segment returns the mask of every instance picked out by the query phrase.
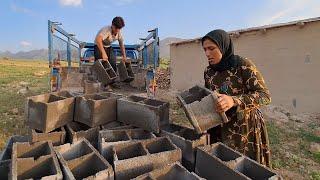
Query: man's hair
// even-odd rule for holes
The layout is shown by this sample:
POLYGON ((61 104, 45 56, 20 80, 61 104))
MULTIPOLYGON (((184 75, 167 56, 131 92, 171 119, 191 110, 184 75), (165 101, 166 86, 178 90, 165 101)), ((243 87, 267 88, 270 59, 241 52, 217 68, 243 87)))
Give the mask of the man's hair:
POLYGON ((120 29, 124 27, 125 26, 124 19, 122 17, 118 16, 114 18, 113 17, 112 24, 113 25, 117 28, 120 29))

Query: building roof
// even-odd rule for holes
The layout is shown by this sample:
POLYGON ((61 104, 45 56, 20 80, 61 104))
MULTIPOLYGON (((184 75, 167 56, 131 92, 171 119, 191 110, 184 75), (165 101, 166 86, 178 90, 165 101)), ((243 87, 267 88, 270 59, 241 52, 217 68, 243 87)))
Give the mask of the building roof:
MULTIPOLYGON (((279 28, 288 26, 297 25, 303 25, 307 23, 313 22, 320 21, 320 17, 314 17, 316 18, 312 18, 300 20, 283 23, 272 24, 268 25, 261 26, 248 28, 244 29, 241 29, 233 31, 231 31, 227 32, 231 35, 239 34, 249 32, 263 30, 271 29, 275 28, 279 28)), ((200 42, 201 38, 201 37, 197 38, 185 40, 184 40, 172 43, 169 45, 176 45, 185 44, 193 42, 200 42)))

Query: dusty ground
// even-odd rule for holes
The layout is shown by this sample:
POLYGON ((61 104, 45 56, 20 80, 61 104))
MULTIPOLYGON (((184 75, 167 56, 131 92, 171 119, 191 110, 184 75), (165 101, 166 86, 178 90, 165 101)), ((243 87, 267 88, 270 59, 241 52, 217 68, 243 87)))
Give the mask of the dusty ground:
MULTIPOLYGON (((274 106, 270 106, 264 109, 273 156, 273 167, 286 179, 320 179, 320 114, 309 114, 305 113, 299 114, 294 114, 281 107, 274 106)), ((0 59, 0 149, 3 148, 9 136, 16 134, 26 134, 27 132, 24 123, 24 103, 26 97, 46 92, 49 90, 48 77, 49 69, 46 61, 10 61, 0 59)), ((175 93, 165 89, 161 89, 157 91, 157 97, 164 100, 169 101, 171 106, 170 113, 171 120, 178 124, 191 127, 183 111, 179 106, 175 98, 175 93)), ((127 90, 114 90, 126 94, 137 93, 141 93, 127 87, 127 90)), ((160 77, 159 81, 164 82, 168 82, 165 78, 160 77)), ((160 66, 165 69, 169 66, 165 64, 160 66)), ((160 88, 167 88, 167 84, 163 84, 160 88)), ((169 73, 163 72, 164 76, 168 76, 169 73)))

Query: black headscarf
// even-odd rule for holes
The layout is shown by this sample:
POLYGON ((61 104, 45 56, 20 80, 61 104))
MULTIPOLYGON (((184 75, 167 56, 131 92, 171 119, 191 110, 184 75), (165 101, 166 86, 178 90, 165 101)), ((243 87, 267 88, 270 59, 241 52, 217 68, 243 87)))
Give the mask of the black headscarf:
POLYGON ((240 56, 234 55, 234 50, 232 41, 229 35, 226 31, 219 29, 211 31, 202 38, 202 45, 204 41, 204 40, 209 39, 213 41, 218 47, 222 53, 222 57, 221 61, 217 64, 211 65, 210 63, 209 65, 213 70, 221 72, 222 71, 229 70, 233 67, 237 67, 240 63, 240 56))

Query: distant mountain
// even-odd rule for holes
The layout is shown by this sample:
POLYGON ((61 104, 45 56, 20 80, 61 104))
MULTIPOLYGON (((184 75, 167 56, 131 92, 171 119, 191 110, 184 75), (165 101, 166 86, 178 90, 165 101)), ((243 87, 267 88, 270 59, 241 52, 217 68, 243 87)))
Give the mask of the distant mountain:
POLYGON ((5 57, 15 59, 32 59, 47 60, 48 58, 48 50, 46 49, 40 49, 38 50, 24 51, 20 51, 16 53, 11 53, 10 51, 0 52, 0 57, 5 57))
POLYGON ((169 38, 166 38, 162 40, 161 39, 159 44, 160 48, 160 58, 163 58, 170 59, 170 44, 176 42, 184 40, 184 39, 172 37, 167 37, 169 38))

